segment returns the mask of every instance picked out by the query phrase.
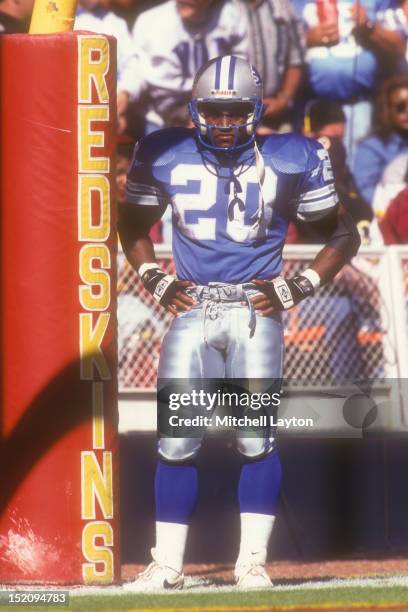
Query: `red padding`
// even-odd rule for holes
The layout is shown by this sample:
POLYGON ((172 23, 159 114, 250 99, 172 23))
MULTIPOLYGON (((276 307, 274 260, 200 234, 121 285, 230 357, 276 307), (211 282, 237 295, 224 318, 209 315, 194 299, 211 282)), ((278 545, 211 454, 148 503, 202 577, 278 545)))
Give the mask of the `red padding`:
POLYGON ((2 362, 2 387, 1 460, 2 470, 0 534, 0 575, 2 583, 109 583, 119 578, 117 483, 117 420, 115 267, 116 239, 114 209, 114 162, 116 46, 113 38, 81 33, 1 36, 1 158, 2 192, 1 204, 2 362), (86 193, 80 196, 77 185, 85 183, 91 196, 91 229, 80 234, 80 221, 86 209, 86 193), (99 131, 103 134, 95 137, 103 147, 90 146, 88 165, 99 166, 91 171, 79 163, 79 148, 99 131), (101 195, 108 199, 107 229, 101 229, 101 195), (88 71, 94 61, 97 78, 106 85, 105 97, 99 95, 96 77, 88 71), (91 95, 88 100, 80 101, 88 78, 91 95), (109 169, 99 162, 101 155, 109 159, 109 169), (95 355, 81 355, 81 336, 83 351, 92 349, 95 355), (84 127, 83 117, 91 118, 84 127), (100 76, 109 61, 107 73, 100 76))

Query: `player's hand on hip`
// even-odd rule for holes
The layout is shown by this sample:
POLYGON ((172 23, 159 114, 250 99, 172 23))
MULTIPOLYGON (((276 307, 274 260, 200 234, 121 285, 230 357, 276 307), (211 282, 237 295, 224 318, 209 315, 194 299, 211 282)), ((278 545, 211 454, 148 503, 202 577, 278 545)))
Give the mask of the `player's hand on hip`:
POLYGON ((167 310, 176 316, 181 312, 185 311, 189 311, 195 303, 192 297, 188 295, 185 291, 188 287, 194 287, 195 285, 192 281, 186 280, 182 281, 178 280, 175 280, 175 292, 173 296, 167 305, 167 310))
POLYGON ((139 275, 144 286, 151 294, 156 301, 175 315, 182 311, 190 310, 194 304, 194 300, 184 291, 189 287, 195 286, 193 282, 188 280, 179 281, 175 275, 167 274, 156 264, 152 263, 143 264, 139 269, 139 275))
POLYGON ((282 277, 278 277, 270 281, 255 279, 250 281, 259 288, 260 293, 250 298, 257 312, 264 316, 269 316, 274 312, 286 310, 292 307, 310 295, 313 295, 314 289, 312 284, 309 279, 303 276, 297 276, 290 279, 286 279, 282 277))

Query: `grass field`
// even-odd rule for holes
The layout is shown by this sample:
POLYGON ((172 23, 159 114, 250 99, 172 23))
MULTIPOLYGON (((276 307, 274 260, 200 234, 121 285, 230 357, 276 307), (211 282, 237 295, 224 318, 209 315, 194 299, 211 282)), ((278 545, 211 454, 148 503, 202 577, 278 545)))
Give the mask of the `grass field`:
MULTIPOLYGON (((198 582, 189 584, 184 592, 172 593, 154 593, 150 594, 126 593, 120 587, 94 588, 80 588, 70 590, 70 608, 33 606, 32 610, 68 609, 74 611, 129 611, 160 610, 167 612, 197 612, 204 610, 215 612, 262 612, 283 610, 309 612, 320 610, 327 610, 337 612, 363 610, 390 610, 402 612, 408 612, 408 576, 380 577, 322 581, 312 581, 294 585, 276 585, 273 589, 266 591, 238 592, 229 587, 205 586, 198 582)), ((1 605, 0 612, 22 610, 28 607, 1 605)))

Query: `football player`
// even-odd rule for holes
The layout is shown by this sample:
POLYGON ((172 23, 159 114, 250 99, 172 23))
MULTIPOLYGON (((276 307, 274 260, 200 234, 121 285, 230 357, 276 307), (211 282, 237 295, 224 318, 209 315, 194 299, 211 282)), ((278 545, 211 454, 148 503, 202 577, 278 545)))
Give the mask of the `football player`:
MULTIPOLYGON (((283 347, 282 312, 315 293, 322 284, 327 283, 358 250, 359 236, 352 219, 339 208, 330 162, 326 151, 318 142, 296 134, 284 134, 256 137, 256 128, 262 116, 262 82, 255 68, 243 59, 228 55, 211 60, 200 69, 195 77, 190 112, 195 128, 172 128, 153 133, 138 143, 128 176, 126 202, 120 212, 119 229, 123 248, 131 264, 138 272, 145 288, 176 317, 163 341, 159 366, 159 379, 246 379, 279 380, 282 375, 283 347), (323 247, 309 267, 293 278, 282 278, 282 251, 289 221, 296 218, 311 223, 321 232, 323 247), (175 276, 167 274, 158 265, 148 232, 169 204, 172 208, 175 276)), ((156 508, 156 546, 152 550, 153 561, 129 588, 138 589, 163 587, 177 589, 183 587, 183 557, 189 521, 197 499, 197 473, 194 461, 201 444, 200 437, 161 437, 158 443, 159 458, 155 482, 156 508)), ((274 521, 281 477, 280 463, 272 428, 267 427, 256 437, 237 431, 237 445, 243 459, 238 492, 241 516, 241 539, 235 574, 238 588, 269 588, 271 582, 265 570, 267 547, 274 521)))

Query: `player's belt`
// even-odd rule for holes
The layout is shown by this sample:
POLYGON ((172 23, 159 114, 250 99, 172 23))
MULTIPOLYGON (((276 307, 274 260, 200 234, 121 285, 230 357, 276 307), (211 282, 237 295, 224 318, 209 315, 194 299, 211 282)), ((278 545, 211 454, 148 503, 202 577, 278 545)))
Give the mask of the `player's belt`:
POLYGON ((207 342, 206 325, 207 316, 211 319, 217 311, 213 309, 214 302, 246 302, 249 310, 249 322, 248 326, 250 331, 250 338, 254 335, 256 324, 256 316, 254 307, 249 297, 260 291, 253 283, 234 284, 216 283, 214 282, 207 285, 200 285, 195 287, 187 288, 186 292, 204 305, 203 318, 203 333, 204 341, 207 342))
POLYGON ((209 283, 209 285, 200 285, 186 290, 188 294, 200 301, 204 301, 209 300, 219 302, 235 302, 248 301, 248 292, 250 295, 258 292, 260 290, 252 283, 235 284, 215 283, 209 283))

